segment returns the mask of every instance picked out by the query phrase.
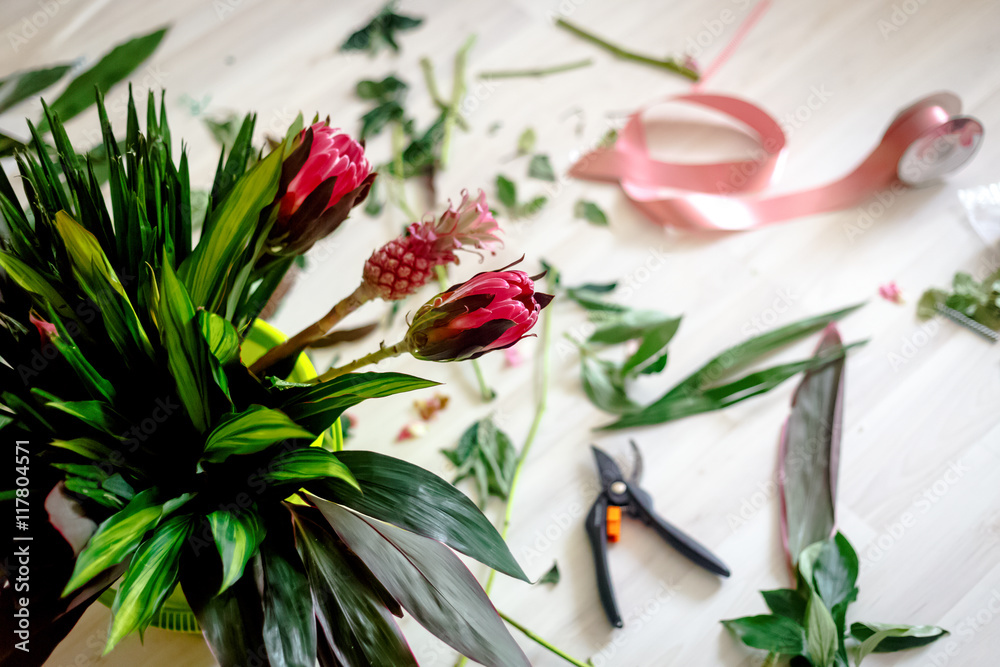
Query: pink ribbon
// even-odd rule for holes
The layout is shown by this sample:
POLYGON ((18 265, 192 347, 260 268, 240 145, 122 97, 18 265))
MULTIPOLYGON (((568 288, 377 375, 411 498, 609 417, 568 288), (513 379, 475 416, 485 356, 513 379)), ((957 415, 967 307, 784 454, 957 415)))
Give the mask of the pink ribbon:
POLYGON ((845 209, 862 204, 878 191, 899 185, 910 186, 924 185, 965 165, 980 147, 984 129, 977 119, 958 115, 962 102, 952 93, 939 93, 919 100, 896 116, 873 151, 851 172, 837 181, 804 191, 771 197, 745 196, 770 186, 785 155, 786 137, 775 119, 755 104, 732 96, 692 93, 669 98, 663 102, 681 102, 705 107, 729 116, 748 129, 762 149, 758 158, 707 164, 681 164, 653 160, 649 154, 642 119, 645 108, 633 113, 612 147, 596 149, 583 157, 570 169, 569 175, 586 180, 618 182, 625 196, 659 225, 702 230, 748 230, 803 216, 845 209), (663 198, 662 189, 688 190, 692 193, 663 198))

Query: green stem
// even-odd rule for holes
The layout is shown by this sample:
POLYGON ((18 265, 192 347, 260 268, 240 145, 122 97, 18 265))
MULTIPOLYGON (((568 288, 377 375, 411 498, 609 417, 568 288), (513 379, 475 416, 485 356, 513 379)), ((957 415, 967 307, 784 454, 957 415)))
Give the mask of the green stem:
POLYGON ((502 612, 497 611, 501 618, 513 627, 521 632, 527 637, 547 649, 567 662, 578 667, 592 667, 592 663, 586 663, 574 658, 565 652, 557 648, 527 628, 523 626, 502 612))
POLYGON ((658 59, 626 50, 560 18, 556 21, 556 25, 606 50, 620 58, 649 65, 670 71, 684 76, 693 81, 698 81, 699 73, 680 64, 672 58, 658 59))
MULTIPOLYGON (((486 379, 478 360, 473 359, 470 362, 475 373, 479 387, 481 397, 484 402, 489 402, 495 399, 497 394, 487 383, 486 379)), ((435 270, 440 289, 444 292, 449 286, 446 269, 443 265, 436 265, 435 270)))
POLYGON ((506 70, 483 72, 479 74, 479 78, 490 78, 494 79, 503 78, 540 77, 572 70, 589 66, 594 63, 591 58, 581 60, 545 68, 514 70, 506 70))
MULTIPOLYGON (((505 542, 510 527, 514 494, 526 461, 538 432, 546 409, 549 384, 550 362, 549 346, 551 335, 551 308, 543 310, 541 315, 542 323, 540 342, 542 352, 540 374, 540 394, 534 418, 516 464, 515 469, 506 501, 504 519, 500 533, 505 542)), ((506 620, 534 640, 551 649, 552 647, 506 617, 501 615, 506 620)), ((489 597, 495 580, 496 570, 490 570, 484 590, 489 597)), ((461 655, 454 667, 463 667, 468 659, 461 655)), ((572 662, 572 659, 564 654, 559 654, 572 662)), ((585 665, 585 663, 573 662, 578 665, 585 665)))
POLYGON ((779 658, 779 654, 774 652, 770 652, 767 656, 761 667, 775 667, 778 663, 779 658))
POLYGON ((451 99, 444 121, 443 136, 439 163, 442 170, 446 169, 448 163, 451 140, 456 122, 459 115, 459 106, 465 95, 466 91, 465 75, 467 56, 475 41, 475 35, 471 35, 465 43, 458 51, 455 56, 451 99))
POLYGON ((385 359, 398 356, 409 351, 409 346, 408 342, 404 340, 392 346, 387 347, 383 347, 377 351, 369 354, 341 367, 330 369, 311 382, 320 383, 343 375, 369 365, 378 363, 385 359))
POLYGON ((403 153, 405 140, 405 131, 401 122, 394 122, 392 130, 392 138, 393 160, 395 176, 395 186, 397 204, 407 218, 414 221, 416 217, 408 204, 406 196, 405 185, 403 153))

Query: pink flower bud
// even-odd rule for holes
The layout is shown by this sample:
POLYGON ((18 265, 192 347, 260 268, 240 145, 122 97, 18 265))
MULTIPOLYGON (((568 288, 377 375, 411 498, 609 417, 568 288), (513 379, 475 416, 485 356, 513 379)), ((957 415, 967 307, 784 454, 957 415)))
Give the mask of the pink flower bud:
POLYGON ((480 273, 464 283, 452 287, 432 299, 418 310, 407 334, 406 340, 412 355, 420 359, 439 361, 457 361, 476 358, 490 351, 510 347, 527 334, 537 321, 539 312, 552 301, 552 295, 535 292, 533 279, 523 272, 514 270, 480 273))
POLYGON ((58 334, 57 327, 52 323, 46 321, 36 314, 32 309, 29 313, 29 322, 35 326, 38 332, 41 347, 43 348, 49 344, 58 334))
POLYGON ((376 250, 365 264, 363 276, 364 283, 382 300, 397 300, 413 293, 430 280, 435 266, 459 262, 456 250, 494 252, 502 243, 499 238, 499 226, 490 212, 483 192, 473 201, 467 191, 462 191, 462 200, 455 209, 449 201, 449 207, 439 218, 410 224, 404 234, 376 250))
POLYGON ((269 237, 268 250, 275 255, 290 255, 304 253, 317 241, 331 233, 346 219, 351 209, 364 201, 375 177, 361 145, 339 129, 330 127, 327 122, 319 122, 302 132, 296 140, 298 145, 285 157, 278 192, 278 217, 269 237))

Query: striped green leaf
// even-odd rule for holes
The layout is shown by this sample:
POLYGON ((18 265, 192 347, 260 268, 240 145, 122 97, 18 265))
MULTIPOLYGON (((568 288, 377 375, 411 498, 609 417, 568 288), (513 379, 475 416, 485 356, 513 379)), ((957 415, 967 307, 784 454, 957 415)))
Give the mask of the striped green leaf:
POLYGON ((39 272, 13 255, 0 251, 0 265, 18 285, 33 295, 36 305, 47 311, 49 307, 54 308, 60 316, 75 319, 75 314, 56 288, 39 272))
POLYGON ((436 386, 435 382, 399 373, 382 373, 371 372, 344 375, 316 385, 287 387, 279 390, 278 398, 282 401, 283 411, 298 424, 318 436, 334 422, 345 410, 367 399, 384 397, 400 393, 436 386))
POLYGON ((162 506, 154 501, 155 488, 150 488, 136 495, 124 508, 101 523, 82 552, 77 557, 72 575, 63 592, 64 596, 79 588, 105 569, 124 561, 136 550, 145 534, 160 518, 162 506))
POLYGON ((274 459, 261 477, 267 483, 279 484, 295 482, 302 483, 310 480, 332 478, 341 480, 356 489, 360 488, 352 473, 334 454, 318 447, 307 447, 285 453, 274 459))
POLYGON ((258 219, 262 210, 273 201, 277 190, 282 162, 283 150, 274 151, 243 175, 205 223, 206 233, 190 256, 181 265, 179 273, 186 286, 195 305, 214 312, 225 305, 237 277, 233 272, 248 262, 242 259, 258 229, 258 219))
POLYGON ((178 579, 181 550, 191 530, 190 516, 179 516, 168 520, 158 527, 150 538, 139 547, 120 586, 112 608, 113 618, 104 652, 108 654, 123 637, 136 630, 144 630, 159 610, 176 585, 178 579))
POLYGON ((209 384, 211 377, 208 349, 197 325, 195 309, 183 285, 168 263, 164 263, 161 279, 157 322, 163 344, 167 351, 168 365, 175 380, 179 397, 194 425, 199 431, 207 431, 209 424, 209 384))
POLYGON ((95 236, 64 212, 59 210, 55 217, 55 226, 64 244, 72 266, 73 274, 82 289, 96 305, 111 341, 125 358, 133 357, 137 348, 150 357, 154 356, 150 342, 117 275, 95 236))
POLYGON ((312 434, 298 425, 282 412, 259 405, 253 405, 246 411, 227 420, 217 427, 208 437, 203 458, 208 461, 219 462, 234 454, 248 454, 258 452, 281 440, 295 438, 314 438, 312 434))
POLYGON ((198 311, 198 317, 202 333, 207 342, 210 350, 220 364, 225 365, 233 362, 240 358, 240 343, 239 336, 234 326, 223 317, 207 311, 198 311))
POLYGON ((224 591, 241 577, 248 561, 256 552, 265 534, 265 528, 259 517, 253 512, 249 510, 234 512, 226 510, 217 510, 206 516, 221 558, 223 571, 222 582, 219 592, 224 591))

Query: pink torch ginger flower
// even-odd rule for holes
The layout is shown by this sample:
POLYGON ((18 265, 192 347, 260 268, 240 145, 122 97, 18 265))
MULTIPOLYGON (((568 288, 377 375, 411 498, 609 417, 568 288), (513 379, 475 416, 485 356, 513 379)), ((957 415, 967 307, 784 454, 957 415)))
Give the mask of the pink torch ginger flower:
POLYGON ((485 194, 481 191, 476 199, 471 199, 467 191, 463 191, 462 199, 457 208, 450 206, 439 218, 411 224, 404 234, 376 250, 366 262, 363 274, 364 284, 383 300, 397 300, 415 292, 431 279, 435 266, 458 262, 456 250, 495 252, 496 247, 502 245, 498 235, 500 230, 486 203, 485 194))
POLYGON ((334 231, 347 217, 351 209, 364 201, 375 177, 361 145, 339 129, 330 127, 327 122, 318 122, 298 135, 295 147, 287 156, 283 164, 277 199, 279 208, 276 222, 269 237, 269 251, 274 255, 291 255, 304 253, 316 242, 334 231))
POLYGON ((417 312, 407 334, 406 341, 410 352, 416 358, 435 361, 456 361, 476 358, 490 351, 510 347, 527 334, 537 321, 540 311, 552 301, 552 295, 535 292, 533 279, 523 272, 514 270, 480 273, 464 283, 451 287, 421 307, 417 312))

